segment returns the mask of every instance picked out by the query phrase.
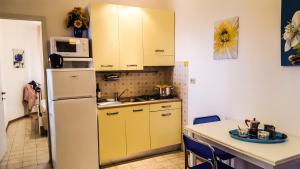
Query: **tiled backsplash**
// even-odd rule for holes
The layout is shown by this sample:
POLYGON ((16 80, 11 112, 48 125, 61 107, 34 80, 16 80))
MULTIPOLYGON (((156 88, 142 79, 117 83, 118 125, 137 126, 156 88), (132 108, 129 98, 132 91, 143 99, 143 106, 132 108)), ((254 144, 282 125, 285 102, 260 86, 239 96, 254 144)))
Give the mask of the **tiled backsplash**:
POLYGON ((129 90, 124 93, 123 97, 127 97, 143 95, 147 95, 154 94, 153 90, 155 85, 158 84, 172 84, 172 76, 173 72, 172 69, 164 69, 162 70, 150 72, 141 72, 119 73, 115 73, 121 77, 118 81, 105 81, 104 82, 103 77, 106 73, 97 73, 97 81, 99 84, 102 93, 102 97, 105 98, 113 98, 114 94, 114 92, 118 92, 119 94, 126 89, 128 89, 129 90))
POLYGON ((116 81, 104 81, 103 76, 107 73, 97 73, 97 81, 99 84, 102 94, 103 98, 114 98, 114 92, 118 92, 119 94, 126 89, 129 89, 124 93, 123 97, 137 96, 142 95, 147 95, 154 94, 153 88, 157 84, 169 84, 173 85, 178 97, 182 100, 182 117, 183 117, 182 121, 183 126, 187 124, 188 110, 188 94, 189 72, 189 68, 187 63, 181 62, 176 62, 175 67, 171 69, 163 69, 158 71, 148 72, 141 72, 119 73, 115 73, 120 76, 120 80, 116 81))
POLYGON ((188 90, 189 76, 189 72, 188 63, 180 62, 176 62, 173 72, 173 84, 174 88, 178 95, 178 97, 182 99, 182 122, 183 126, 188 124, 188 90))

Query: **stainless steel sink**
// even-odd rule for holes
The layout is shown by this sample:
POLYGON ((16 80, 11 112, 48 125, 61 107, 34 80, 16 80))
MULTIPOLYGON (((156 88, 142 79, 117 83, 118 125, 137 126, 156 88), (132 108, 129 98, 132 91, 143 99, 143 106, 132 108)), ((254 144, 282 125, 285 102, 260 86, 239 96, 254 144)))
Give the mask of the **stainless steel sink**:
POLYGON ((101 102, 96 105, 101 106, 109 106, 118 105, 126 103, 131 103, 145 101, 137 98, 130 97, 128 98, 123 98, 118 101, 107 101, 101 102))
POLYGON ((131 103, 143 102, 156 100, 160 99, 156 97, 156 94, 155 96, 149 95, 144 95, 146 96, 141 96, 129 97, 119 98, 119 100, 117 101, 113 101, 113 99, 106 99, 108 100, 100 103, 98 103, 98 106, 111 106, 124 104, 131 103))
POLYGON ((122 102, 116 101, 108 101, 106 102, 101 102, 96 104, 99 106, 109 106, 118 105, 122 104, 122 102))
POLYGON ((125 103, 132 102, 130 103, 139 102, 145 101, 140 99, 141 98, 131 97, 127 97, 129 98, 124 98, 120 99, 120 102, 125 103))

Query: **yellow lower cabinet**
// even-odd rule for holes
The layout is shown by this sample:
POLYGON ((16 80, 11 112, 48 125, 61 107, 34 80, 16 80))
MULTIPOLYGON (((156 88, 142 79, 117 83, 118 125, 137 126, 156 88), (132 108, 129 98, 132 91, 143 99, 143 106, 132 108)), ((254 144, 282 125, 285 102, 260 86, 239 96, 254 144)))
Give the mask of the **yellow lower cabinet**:
POLYGON ((142 152, 150 150, 150 146, 149 117, 149 105, 144 105, 140 106, 134 106, 125 108, 126 110, 126 129, 127 149, 127 154, 128 156, 136 154, 142 152))
POLYGON ((114 160, 126 157, 126 145, 125 120, 126 116, 124 110, 124 108, 113 108, 111 109, 103 109, 98 111, 99 133, 99 149, 100 163, 106 163, 111 161, 114 160))
POLYGON ((175 109, 171 110, 166 110, 160 111, 150 112, 150 125, 151 145, 151 149, 161 148, 164 147, 179 144, 181 143, 181 109, 175 109))

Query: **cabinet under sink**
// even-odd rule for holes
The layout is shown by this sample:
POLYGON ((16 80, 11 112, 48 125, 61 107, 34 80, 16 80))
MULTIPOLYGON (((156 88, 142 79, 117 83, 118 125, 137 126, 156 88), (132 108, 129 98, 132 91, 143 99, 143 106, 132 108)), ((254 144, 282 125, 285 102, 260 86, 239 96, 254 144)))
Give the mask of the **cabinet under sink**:
POLYGON ((178 148, 181 143, 181 102, 175 101, 177 102, 171 102, 130 106, 114 108, 106 108, 98 110, 99 144, 99 149, 100 165, 104 165, 136 158, 144 156, 150 152, 155 154, 155 152, 164 152, 164 148, 177 145, 178 148))

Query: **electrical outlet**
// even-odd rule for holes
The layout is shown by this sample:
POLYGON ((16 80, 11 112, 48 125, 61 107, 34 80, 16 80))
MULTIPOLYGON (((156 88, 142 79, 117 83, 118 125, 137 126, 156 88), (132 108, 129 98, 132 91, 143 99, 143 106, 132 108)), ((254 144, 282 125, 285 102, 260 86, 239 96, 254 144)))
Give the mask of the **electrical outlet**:
POLYGON ((196 79, 195 78, 191 78, 190 81, 191 84, 196 84, 196 79))

